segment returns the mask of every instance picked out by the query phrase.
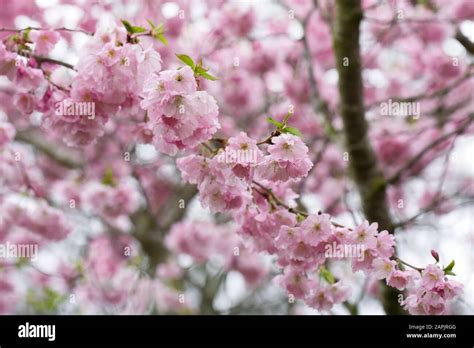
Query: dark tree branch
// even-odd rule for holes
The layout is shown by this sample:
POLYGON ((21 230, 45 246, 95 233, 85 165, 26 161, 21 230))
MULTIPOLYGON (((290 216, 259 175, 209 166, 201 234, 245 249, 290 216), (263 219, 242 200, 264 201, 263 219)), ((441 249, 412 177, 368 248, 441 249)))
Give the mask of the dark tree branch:
POLYGON ((465 48, 467 52, 473 55, 474 55, 474 43, 467 37, 462 33, 460 29, 458 29, 455 36, 456 40, 465 48))
POLYGON ((34 55, 30 55, 25 53, 18 53, 22 56, 29 58, 31 57, 35 59, 38 64, 40 65, 43 63, 48 63, 53 64, 60 65, 72 70, 76 71, 76 70, 73 65, 62 61, 47 57, 34 55))

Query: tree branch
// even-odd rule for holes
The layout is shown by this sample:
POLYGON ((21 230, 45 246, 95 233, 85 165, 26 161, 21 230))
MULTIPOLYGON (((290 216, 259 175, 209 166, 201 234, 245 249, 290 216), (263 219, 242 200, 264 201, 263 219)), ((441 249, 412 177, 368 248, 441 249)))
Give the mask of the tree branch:
POLYGON ((467 37, 462 33, 460 29, 457 29, 455 37, 458 42, 465 48, 467 52, 473 55, 474 55, 474 43, 467 37))
POLYGON ((72 70, 77 71, 72 64, 67 63, 59 60, 47 57, 34 55, 31 55, 23 53, 18 53, 18 54, 27 58, 31 58, 30 57, 34 58, 39 65, 43 63, 49 63, 63 66, 67 68, 72 70))
POLYGON ((44 137, 39 136, 32 131, 18 131, 16 135, 15 140, 32 145, 36 149, 50 158, 54 160, 61 165, 67 168, 72 169, 76 169, 81 168, 83 164, 79 157, 70 151, 68 151, 61 147, 59 147, 55 144, 50 143, 43 138, 44 137))
POLYGON ((95 34, 93 32, 89 32, 85 30, 79 29, 72 29, 63 27, 55 28, 50 28, 30 27, 26 27, 28 28, 20 29, 0 28, 0 32, 9 32, 20 33, 24 31, 29 29, 33 30, 42 31, 40 30, 47 31, 45 30, 59 31, 63 31, 75 33, 82 33, 91 36, 95 34))
POLYGON ((456 136, 463 133, 468 127, 472 121, 474 117, 474 113, 470 113, 467 120, 458 127, 452 131, 447 133, 428 144, 422 149, 413 157, 401 168, 391 177, 386 180, 387 184, 393 184, 398 182, 406 171, 413 167, 420 159, 424 157, 426 153, 427 153, 435 147, 448 139, 453 136, 456 136))

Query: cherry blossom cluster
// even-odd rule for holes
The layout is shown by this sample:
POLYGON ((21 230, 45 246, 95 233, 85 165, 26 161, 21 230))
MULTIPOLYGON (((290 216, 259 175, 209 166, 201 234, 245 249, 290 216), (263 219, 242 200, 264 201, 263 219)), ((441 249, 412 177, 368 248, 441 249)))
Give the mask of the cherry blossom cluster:
MULTIPOLYGON (((267 155, 259 148, 260 144, 243 133, 228 140, 225 147, 206 155, 193 154, 176 160, 183 179, 198 186, 202 203, 214 212, 229 212, 241 226, 240 234, 245 239, 250 239, 255 248, 277 256, 277 264, 283 269, 283 273, 275 278, 275 282, 286 289, 292 299, 302 299, 308 306, 321 311, 330 311, 334 305, 348 300, 351 294, 350 288, 334 278, 326 266, 332 259, 341 257, 327 252, 328 246, 333 248, 351 246, 360 251, 360 255, 342 255, 343 258, 352 258, 352 268, 354 272, 361 271, 377 279, 386 279, 387 284, 400 290, 408 289, 421 295, 424 300, 434 296, 430 289, 418 285, 411 279, 417 275, 417 270, 404 270, 394 253, 395 242, 393 236, 386 231, 379 232, 377 223, 364 222, 354 229, 334 225, 329 214, 314 214, 307 216, 298 212, 292 207, 297 196, 287 184, 305 177, 313 165, 307 156, 307 148, 298 136, 287 134, 280 134, 271 138, 266 150, 267 155), (255 152, 254 156, 224 157, 223 153, 232 151, 255 152), (245 161, 252 157, 257 161, 245 161)), ((453 288, 452 292, 446 292, 445 298, 437 292, 436 298, 451 299, 460 293, 462 287, 455 282, 447 281, 447 288, 453 288)), ((191 254, 197 243, 186 240, 181 242, 181 250, 191 254)), ((423 313, 434 314, 434 310, 427 307, 423 313)), ((414 294, 409 296, 405 303, 412 303, 414 294)), ((172 247, 176 248, 179 243, 175 241, 172 247)), ((410 313, 415 312, 412 308, 408 307, 410 313)), ((436 288, 439 292, 445 288, 436 288)), ((444 303, 440 313, 445 309, 444 303)))
POLYGON ((182 171, 184 180, 194 184, 198 184, 202 204, 217 212, 222 212, 250 206, 252 199, 251 185, 256 180, 263 181, 270 177, 274 179, 276 186, 280 182, 292 182, 297 181, 306 176, 312 165, 308 158, 306 145, 296 136, 289 134, 283 134, 272 138, 272 142, 268 147, 268 154, 264 155, 257 145, 256 141, 248 137, 245 133, 241 132, 238 136, 230 138, 224 152, 237 152, 241 154, 230 161, 223 161, 221 155, 217 154, 210 158, 202 155, 190 155, 177 160, 178 168, 182 171), (248 158, 255 159, 249 162, 248 158))
POLYGON ((26 115, 30 114, 36 109, 44 111, 48 109, 47 102, 51 95, 43 71, 37 67, 36 61, 28 60, 16 52, 17 48, 14 42, 6 45, 0 40, 0 74, 5 76, 13 83, 17 89, 13 100, 15 105, 19 111, 26 115))
POLYGON ((284 268, 284 275, 276 280, 296 298, 305 298, 308 305, 321 310, 327 310, 335 303, 339 303, 347 299, 350 294, 349 290, 339 282, 319 286, 317 271, 325 262, 324 247, 333 237, 332 226, 328 214, 309 216, 300 226, 296 227, 297 222, 296 215, 275 205, 276 196, 267 197, 268 191, 258 191, 264 188, 254 183, 262 182, 291 199, 296 197, 287 184, 297 181, 306 176, 312 165, 307 155, 307 148, 298 136, 287 134, 281 134, 272 138, 266 149, 267 155, 258 147, 257 142, 243 133, 229 139, 225 148, 218 151, 217 155, 209 157, 198 155, 192 155, 178 159, 178 168, 182 171, 183 179, 198 186, 202 203, 213 211, 230 212, 242 227, 241 235, 251 239, 257 250, 263 250, 278 256, 278 264, 284 268), (241 151, 256 152, 255 156, 238 156, 227 164, 220 156, 223 151, 241 151), (257 158, 254 162, 245 161, 245 158, 257 158), (309 279, 306 273, 314 273, 309 279))
POLYGON ((32 199, 24 199, 20 197, 14 198, 12 197, 0 203, 2 211, 2 216, 0 219, 0 239, 6 238, 8 234, 14 239, 34 241, 36 243, 41 243, 45 241, 57 241, 66 238, 72 230, 72 226, 62 211, 52 207, 44 201, 36 201, 32 199))
POLYGON ((154 75, 146 81, 143 90, 144 98, 140 105, 146 111, 155 135, 153 142, 161 152, 174 156, 179 150, 192 149, 211 138, 220 127, 218 120, 218 107, 216 101, 205 91, 198 91, 194 73, 188 65, 176 70, 167 70, 154 75))
POLYGON ((418 274, 413 277, 414 287, 408 290, 409 295, 404 301, 405 308, 412 314, 417 315, 423 314, 434 315, 439 315, 445 313, 449 305, 448 301, 453 299, 461 294, 463 288, 462 284, 454 280, 448 280, 443 270, 437 265, 432 265, 427 266, 421 273, 421 278, 418 274))
POLYGON ((94 107, 94 116, 75 113, 71 114, 61 114, 57 112, 46 114, 44 118, 44 127, 61 136, 69 146, 82 146, 91 144, 106 132, 104 128, 111 115, 115 115, 116 122, 122 117, 128 117, 135 118, 142 117, 139 106, 139 92, 143 87, 144 81, 153 72, 161 70, 161 58, 158 52, 151 46, 147 48, 127 42, 127 32, 122 28, 115 28, 111 30, 98 30, 86 46, 77 65, 77 76, 73 79, 70 92, 56 91, 50 102, 54 103, 52 110, 56 111, 59 104, 74 105, 81 105, 81 103, 92 103, 94 107))
MULTIPOLYGON (((61 79, 49 84, 35 59, 26 59, 15 52, 20 51, 19 44, 6 47, 2 41, 0 45, 0 72, 14 82, 18 91, 15 95, 15 106, 27 116, 36 110, 44 113, 42 120, 42 126, 53 134, 60 134, 64 142, 70 146, 87 146, 104 134, 104 127, 112 114, 116 119, 122 117, 142 117, 139 106, 140 99, 139 94, 145 81, 152 73, 161 70, 161 56, 152 46, 145 47, 127 42, 127 33, 125 29, 117 27, 112 29, 98 29, 83 50, 77 66, 77 72, 71 81, 61 79), (94 104, 94 116, 82 114, 75 109, 58 112, 60 104, 71 106, 80 105, 84 103, 94 104)), ((48 53, 58 41, 59 34, 54 31, 39 31, 33 30, 24 40, 35 45, 30 54, 43 56, 48 53)))

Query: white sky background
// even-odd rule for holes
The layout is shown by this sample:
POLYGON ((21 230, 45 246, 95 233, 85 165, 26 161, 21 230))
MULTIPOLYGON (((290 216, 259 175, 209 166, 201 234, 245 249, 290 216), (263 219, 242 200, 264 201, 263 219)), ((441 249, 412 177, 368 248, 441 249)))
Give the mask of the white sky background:
MULTIPOLYGON (((463 302, 459 304, 459 310, 463 313, 474 313, 474 254, 471 250, 474 246, 474 209, 472 205, 454 211, 439 218, 436 230, 425 228, 413 228, 408 231, 397 234, 400 256, 410 263, 421 266, 433 262, 429 250, 434 249, 439 251, 443 263, 448 264, 452 259, 456 259, 456 265, 454 270, 457 275, 455 279, 463 283, 465 287, 463 302)), ((457 141, 454 151, 456 155, 450 160, 450 165, 453 172, 462 172, 469 176, 474 178, 474 137, 465 137, 457 141)), ((83 13, 75 7, 67 5, 55 6, 58 2, 54 0, 36 0, 39 5, 48 9, 48 22, 54 26, 59 18, 64 19, 68 27, 74 27, 83 13)), ((231 305, 245 294, 245 283, 239 274, 233 273, 229 278, 226 297, 219 298, 216 302, 217 306, 224 308, 231 305)), ((55 48, 51 56, 73 64, 77 63, 77 51, 88 38, 84 35, 77 32, 74 36, 74 49, 69 48, 63 39, 55 48)), ((271 17, 282 9, 269 1, 255 1, 251 4, 256 8, 259 20, 271 17)), ((361 314, 383 314, 382 308, 379 303, 366 296, 360 309, 361 314)), ((443 48, 448 55, 462 56, 464 48, 454 40, 450 39, 445 42, 443 48)), ((203 219, 210 218, 209 212, 200 207, 197 201, 190 207, 189 217, 203 219)), ((301 26, 295 19, 294 24, 290 25, 289 37, 293 39, 300 39, 303 33, 301 26)), ((467 21, 460 26, 464 34, 474 42, 474 22, 467 21)), ((38 24, 25 17, 19 17, 15 25, 19 28, 38 24)), ((47 269, 51 267, 51 259, 46 253, 42 253, 38 265, 47 269)), ((176 6, 171 2, 163 7, 163 13, 166 17, 171 16, 177 11, 176 6)), ((140 151, 144 157, 151 159, 157 154, 148 147, 142 147, 140 151)), ((309 196, 304 199, 310 208, 316 209, 320 206, 315 198, 309 196)), ((114 17, 100 16, 101 24, 113 23, 114 17)), ((334 69, 328 76, 332 82, 337 83, 337 73, 334 69)), ((197 4, 193 10, 194 15, 200 15, 199 1, 193 1, 193 5, 197 4)), ((340 222, 348 224, 354 223, 349 216, 339 218, 340 222)), ((360 274, 355 274, 354 279, 361 284, 364 277, 360 274)), ((251 1, 242 1, 237 1, 241 6, 249 6, 251 1)), ((347 313, 343 308, 335 308, 335 313, 347 313)), ((429 170, 440 170, 444 162, 438 161, 437 168, 429 170)), ((199 25, 207 26, 205 18, 199 25)), ((352 198, 357 201, 357 196, 352 198)))

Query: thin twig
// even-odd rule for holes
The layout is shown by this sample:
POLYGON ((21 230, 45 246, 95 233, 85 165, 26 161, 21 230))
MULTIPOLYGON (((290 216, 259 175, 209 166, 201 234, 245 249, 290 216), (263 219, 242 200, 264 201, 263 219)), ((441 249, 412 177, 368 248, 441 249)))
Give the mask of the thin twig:
POLYGON ((387 179, 386 184, 392 184, 397 183, 401 178, 405 171, 406 171, 413 167, 422 157, 436 146, 448 139, 452 136, 462 134, 468 127, 472 121, 474 117, 474 113, 468 115, 467 122, 465 122, 459 127, 450 132, 449 132, 438 138, 434 141, 427 145, 421 150, 410 160, 395 173, 391 178, 387 179))
POLYGON ((85 30, 81 29, 72 29, 63 27, 55 28, 49 28, 31 27, 27 27, 23 29, 2 28, 0 28, 0 32, 14 32, 18 33, 22 32, 26 30, 30 30, 45 31, 49 30, 54 31, 63 31, 77 33, 82 33, 91 36, 95 34, 93 32, 89 32, 85 30))

